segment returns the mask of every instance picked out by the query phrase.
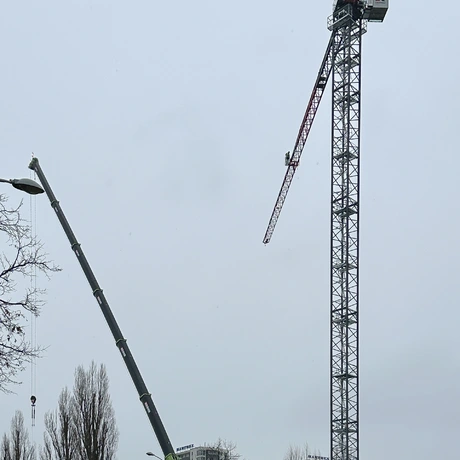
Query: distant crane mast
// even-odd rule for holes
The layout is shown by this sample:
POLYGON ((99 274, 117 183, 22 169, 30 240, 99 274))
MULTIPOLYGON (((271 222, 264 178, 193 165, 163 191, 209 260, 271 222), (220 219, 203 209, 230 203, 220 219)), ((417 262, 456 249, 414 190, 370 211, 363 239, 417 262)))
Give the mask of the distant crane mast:
POLYGON ((388 9, 388 0, 335 0, 332 15, 328 20, 328 28, 332 33, 297 137, 292 156, 286 155, 287 170, 263 240, 264 244, 269 244, 280 214, 328 80, 332 74, 331 221, 330 265, 331 269, 330 296, 330 460, 359 460, 359 454, 359 305, 359 208, 361 92, 361 48, 362 36, 367 30, 367 21, 382 22, 388 9))

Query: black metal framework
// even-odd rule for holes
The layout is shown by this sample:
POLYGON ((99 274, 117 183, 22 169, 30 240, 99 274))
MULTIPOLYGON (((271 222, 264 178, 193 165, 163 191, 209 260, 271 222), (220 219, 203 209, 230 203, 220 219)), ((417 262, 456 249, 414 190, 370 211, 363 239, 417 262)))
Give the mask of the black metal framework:
POLYGON ((334 33, 332 73, 332 150, 331 193, 331 319, 330 368, 331 399, 330 403, 331 417, 331 460, 359 460, 359 362, 358 358, 359 344, 358 340, 359 248, 359 178, 360 132, 361 54, 361 39, 366 25, 357 13, 356 7, 347 5, 331 17, 329 27, 334 33))
POLYGON ((45 191, 66 235, 86 277, 90 285, 93 295, 97 300, 98 304, 111 331, 116 344, 124 360, 131 377, 139 395, 139 398, 144 408, 164 454, 166 460, 178 460, 164 426, 154 403, 132 354, 107 301, 102 289, 99 285, 86 257, 59 203, 54 194, 39 163, 38 158, 34 157, 30 163, 29 168, 35 171, 45 191))

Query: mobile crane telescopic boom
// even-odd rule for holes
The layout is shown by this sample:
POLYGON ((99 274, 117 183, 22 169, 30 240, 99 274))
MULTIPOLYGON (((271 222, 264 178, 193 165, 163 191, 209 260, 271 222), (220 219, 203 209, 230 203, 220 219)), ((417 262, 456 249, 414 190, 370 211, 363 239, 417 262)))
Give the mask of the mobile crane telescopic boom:
POLYGON ((97 301, 115 340, 116 345, 119 349, 127 367, 133 382, 138 392, 139 397, 146 412, 152 427, 156 435, 166 460, 176 460, 177 458, 169 438, 150 394, 146 386, 132 354, 111 310, 107 301, 83 252, 63 212, 61 207, 52 190, 40 166, 38 159, 35 156, 30 163, 29 168, 35 171, 66 234, 73 250, 91 287, 93 294, 97 301))

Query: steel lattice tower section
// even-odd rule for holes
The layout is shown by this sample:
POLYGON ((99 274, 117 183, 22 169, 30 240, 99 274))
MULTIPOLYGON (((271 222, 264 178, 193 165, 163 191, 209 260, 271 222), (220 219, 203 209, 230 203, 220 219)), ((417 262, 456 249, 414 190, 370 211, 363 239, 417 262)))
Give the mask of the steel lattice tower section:
POLYGON ((285 154, 286 173, 262 242, 269 244, 296 170, 328 80, 332 74, 332 133, 331 188, 331 232, 330 255, 331 272, 330 289, 330 402, 331 460, 359 460, 359 205, 361 72, 361 47, 362 35, 367 31, 367 22, 383 22, 387 13, 389 0, 334 0, 333 13, 328 20, 328 27, 332 34, 307 107, 292 154, 285 154))
POLYGON ((359 323, 359 180, 360 140, 361 50, 361 41, 366 25, 359 10, 350 4, 332 17, 329 28, 335 32, 332 50, 332 155, 331 182, 331 305, 330 368, 331 400, 330 404, 331 416, 331 460, 358 460, 359 455, 359 323))

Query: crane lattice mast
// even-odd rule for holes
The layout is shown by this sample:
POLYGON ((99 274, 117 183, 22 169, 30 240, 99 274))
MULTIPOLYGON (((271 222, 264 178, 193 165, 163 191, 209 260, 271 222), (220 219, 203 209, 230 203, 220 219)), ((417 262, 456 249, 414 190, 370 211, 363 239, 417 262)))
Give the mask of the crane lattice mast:
POLYGON ((355 10, 350 4, 342 11, 340 20, 331 22, 330 27, 335 31, 332 49, 333 62, 332 81, 332 156, 331 179, 331 283, 330 364, 331 460, 359 459, 359 428, 358 341, 359 235, 359 179, 360 133, 361 69, 361 42, 364 29, 362 18, 355 18, 355 10))
POLYGON ((263 240, 265 245, 270 241, 318 108, 328 79, 332 74, 331 216, 330 277, 330 460, 359 460, 359 290, 359 209, 361 89, 361 49, 362 35, 367 31, 367 21, 382 22, 388 9, 388 0, 339 0, 334 2, 334 11, 327 24, 332 33, 295 145, 292 156, 286 159, 287 171, 263 240))

